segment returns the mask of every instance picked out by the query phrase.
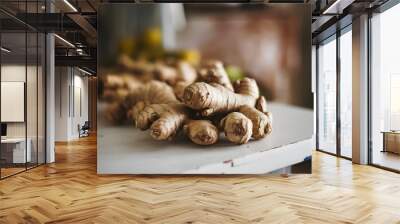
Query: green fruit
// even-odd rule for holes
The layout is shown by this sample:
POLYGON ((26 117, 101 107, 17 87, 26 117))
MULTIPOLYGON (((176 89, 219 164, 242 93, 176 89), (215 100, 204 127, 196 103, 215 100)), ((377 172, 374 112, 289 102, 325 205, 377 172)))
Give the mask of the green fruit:
POLYGON ((230 65, 227 65, 225 69, 231 82, 232 82, 243 79, 245 76, 242 70, 238 67, 230 65))

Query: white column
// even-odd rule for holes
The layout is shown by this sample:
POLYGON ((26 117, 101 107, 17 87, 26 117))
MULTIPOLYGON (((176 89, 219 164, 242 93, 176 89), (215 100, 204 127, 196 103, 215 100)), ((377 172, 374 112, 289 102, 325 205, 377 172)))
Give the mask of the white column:
POLYGON ((368 15, 362 15, 354 19, 353 18, 352 30, 353 28, 352 40, 353 52, 352 58, 353 66, 352 93, 353 94, 352 107, 352 159, 354 163, 361 164, 368 164, 368 15))
POLYGON ((311 87, 312 87, 314 115, 313 124, 313 134, 312 138, 313 144, 313 149, 315 149, 317 148, 316 144, 316 140, 317 132, 316 134, 317 128, 316 130, 317 122, 316 124, 317 118, 316 120, 317 114, 317 104, 316 100, 317 96, 317 84, 316 80, 317 70, 316 72, 317 64, 316 51, 316 46, 314 45, 312 45, 312 61, 312 67, 311 69, 312 73, 312 77, 311 81, 312 83, 311 87))
POLYGON ((54 34, 47 34, 46 39, 46 49, 47 47, 46 56, 47 65, 46 70, 46 129, 46 163, 51 163, 55 161, 55 147, 54 143, 55 125, 55 53, 54 34))
MULTIPOLYGON (((54 34, 50 33, 46 35, 46 163, 51 163, 55 161, 55 146, 54 142, 55 130, 55 45, 54 34)), ((46 12, 54 12, 54 6, 50 1, 46 1, 46 12)))

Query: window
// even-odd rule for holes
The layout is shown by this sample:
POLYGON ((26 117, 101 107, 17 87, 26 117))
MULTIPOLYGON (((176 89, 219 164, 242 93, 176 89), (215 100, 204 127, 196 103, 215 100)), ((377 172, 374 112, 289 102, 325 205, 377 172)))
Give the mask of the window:
POLYGON ((396 74, 390 74, 390 130, 400 130, 400 79, 400 73, 396 74))
POLYGON ((342 32, 344 33, 340 37, 340 145, 340 154, 345 157, 352 158, 352 37, 351 26, 342 32))
POLYGON ((387 10, 381 13, 375 14, 371 19, 371 69, 371 79, 370 88, 371 86, 370 101, 371 106, 370 115, 370 135, 372 143, 370 154, 371 162, 376 165, 396 170, 400 170, 400 81, 400 65, 399 61, 400 43, 400 31, 397 24, 400 20, 400 3, 387 10))
POLYGON ((334 35, 330 40, 318 46, 318 57, 317 61, 318 65, 318 136, 318 149, 332 153, 336 153, 336 105, 336 81, 337 76, 336 67, 336 39, 334 35))
MULTIPOLYGON (((0 120, 2 128, 2 137, 0 147, 0 178, 4 178, 37 166, 41 164, 45 163, 45 59, 45 35, 35 28, 31 28, 11 15, 0 12, 0 16, 5 21, 13 22, 12 28, 5 23, 0 24, 0 45, 1 49, 0 66, 0 89, 2 102, 0 106, 0 110, 3 115, 0 120), (14 96, 11 101, 11 95, 14 96)), ((38 13, 44 1, 24 2, 20 1, 18 5, 20 9, 19 13, 38 13)), ((10 2, 1 2, 0 6, 5 7, 9 6, 10 2)))
POLYGON ((352 156, 352 26, 350 25, 344 28, 331 37, 319 44, 317 52, 318 76, 317 83, 318 89, 317 96, 317 115, 318 133, 317 144, 318 150, 334 154, 350 159, 352 156))

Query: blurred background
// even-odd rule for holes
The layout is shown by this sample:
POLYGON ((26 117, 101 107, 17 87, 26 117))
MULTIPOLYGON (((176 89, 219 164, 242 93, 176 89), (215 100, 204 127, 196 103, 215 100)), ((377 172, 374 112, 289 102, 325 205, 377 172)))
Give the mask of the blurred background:
POLYGON ((138 5, 118 4, 106 4, 99 8, 98 17, 99 44, 98 61, 100 75, 117 67, 119 56, 128 55, 135 60, 145 60, 152 61, 163 60, 167 57, 175 57, 189 61, 195 66, 202 60, 215 59, 223 62, 231 79, 235 80, 247 76, 255 78, 258 82, 263 93, 269 101, 276 101, 304 107, 312 108, 313 102, 311 87, 311 20, 311 8, 305 4, 271 4, 267 5, 263 4, 190 4, 170 3, 168 4, 142 4, 138 5))

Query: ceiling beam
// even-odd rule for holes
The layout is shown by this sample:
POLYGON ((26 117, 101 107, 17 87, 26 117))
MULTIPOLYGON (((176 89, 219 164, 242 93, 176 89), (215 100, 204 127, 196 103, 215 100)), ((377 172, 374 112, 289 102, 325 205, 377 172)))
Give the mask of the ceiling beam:
POLYGON ((83 67, 87 67, 94 71, 96 71, 97 63, 97 61, 95 57, 87 56, 55 56, 55 65, 58 66, 72 66, 83 67))
POLYGON ((333 15, 342 14, 344 10, 354 2, 356 1, 354 0, 337 0, 329 4, 323 11, 322 9, 322 14, 327 15, 333 15))
POLYGON ((96 28, 91 25, 86 18, 79 14, 78 14, 72 13, 74 14, 67 14, 68 17, 72 20, 79 26, 80 26, 85 33, 90 37, 96 39, 97 39, 97 32, 96 28))

